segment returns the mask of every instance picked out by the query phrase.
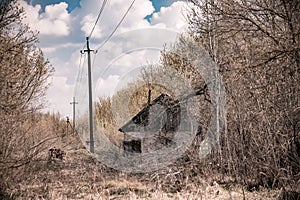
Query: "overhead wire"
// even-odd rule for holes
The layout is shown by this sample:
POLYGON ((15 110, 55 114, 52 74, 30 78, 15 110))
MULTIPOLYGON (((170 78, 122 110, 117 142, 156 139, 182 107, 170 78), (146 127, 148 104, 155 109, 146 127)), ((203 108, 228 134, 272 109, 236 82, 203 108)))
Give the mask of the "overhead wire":
POLYGON ((84 64, 86 60, 86 59, 85 57, 83 63, 82 60, 83 54, 81 54, 78 67, 78 71, 77 75, 75 88, 74 90, 74 94, 76 97, 77 93, 78 85, 81 81, 83 73, 84 64))
MULTIPOLYGON (((100 45, 96 50, 96 52, 106 44, 111 38, 115 33, 122 23, 129 12, 132 8, 136 0, 133 0, 127 10, 122 17, 114 29, 106 39, 100 45)), ((104 9, 107 2, 107 0, 104 0, 100 9, 97 17, 93 27, 88 37, 89 38, 91 38, 97 24, 102 14, 104 9)), ((82 81, 81 80, 83 75, 83 67, 86 59, 84 59, 83 65, 81 62, 82 58, 82 53, 81 56, 79 66, 79 70, 76 82, 78 83, 82 81), (82 64, 82 68, 81 65, 81 63, 82 64)), ((74 93, 76 94, 77 92, 77 87, 76 85, 74 93)), ((86 46, 86 44, 84 44, 83 48, 80 50, 83 50, 86 46)), ((94 57, 93 64, 94 66, 95 59, 94 57)))
MULTIPOLYGON (((97 17, 93 27, 89 35, 88 34, 88 38, 92 38, 91 37, 98 22, 102 14, 106 4, 108 0, 103 0, 102 4, 97 17)), ((86 46, 86 43, 84 43, 84 44, 80 51, 82 52, 86 46)))
POLYGON ((103 11, 107 2, 107 0, 103 0, 102 5, 100 9, 97 17, 93 27, 88 37, 89 38, 91 38, 92 35, 98 22, 103 11))
POLYGON ((97 51, 105 45, 111 38, 117 30, 121 24, 124 20, 127 15, 133 6, 136 0, 133 0, 132 2, 123 16, 115 28, 110 34, 104 41, 96 50, 97 51))
MULTIPOLYGON (((78 70, 79 70, 77 75, 76 84, 74 91, 75 95, 77 94, 77 86, 79 82, 80 84, 83 74, 83 69, 84 63, 86 59, 84 59, 84 61, 82 65, 82 68, 81 66, 82 58, 83 54, 81 53, 79 65, 78 70)), ((91 38, 97 24, 102 14, 108 0, 103 0, 101 7, 97 16, 96 20, 92 29, 89 35, 88 34, 88 38, 91 38)), ((84 48, 86 47, 86 43, 85 42, 82 48, 81 48, 80 52, 83 52, 84 48)))

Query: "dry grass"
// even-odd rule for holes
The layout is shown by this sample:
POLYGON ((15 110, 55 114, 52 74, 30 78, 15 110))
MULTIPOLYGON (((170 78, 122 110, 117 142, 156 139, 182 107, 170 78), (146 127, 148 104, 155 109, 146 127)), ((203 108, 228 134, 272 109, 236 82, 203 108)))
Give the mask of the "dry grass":
MULTIPOLYGON (((203 179, 199 182, 193 182, 192 179, 185 182, 185 186, 178 190, 172 189, 173 185, 168 185, 163 181, 157 178, 156 174, 165 172, 166 171, 156 172, 152 174, 128 174, 115 171, 104 166, 92 157, 87 150, 83 148, 80 141, 73 136, 68 136, 56 140, 54 144, 58 147, 65 147, 66 155, 63 161, 57 160, 49 162, 47 158, 47 152, 45 152, 37 159, 24 168, 24 172, 22 177, 16 177, 17 183, 8 191, 13 199, 204 199, 243 199, 243 192, 241 186, 231 184, 230 182, 219 184, 215 181, 211 183, 203 179), (62 144, 71 141, 67 146, 62 144)), ((278 191, 245 192, 246 199, 277 199, 278 191)))

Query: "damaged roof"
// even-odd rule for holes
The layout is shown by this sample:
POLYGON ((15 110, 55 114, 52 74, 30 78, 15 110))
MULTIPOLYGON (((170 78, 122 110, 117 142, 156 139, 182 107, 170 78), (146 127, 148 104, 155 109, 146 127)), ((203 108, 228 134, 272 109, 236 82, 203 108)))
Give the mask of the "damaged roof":
POLYGON ((147 132, 152 131, 150 132, 163 131, 175 131, 178 126, 180 119, 180 108, 179 101, 174 99, 167 94, 164 93, 159 96, 149 103, 131 119, 124 125, 118 131, 125 133, 136 132, 140 133, 147 132))

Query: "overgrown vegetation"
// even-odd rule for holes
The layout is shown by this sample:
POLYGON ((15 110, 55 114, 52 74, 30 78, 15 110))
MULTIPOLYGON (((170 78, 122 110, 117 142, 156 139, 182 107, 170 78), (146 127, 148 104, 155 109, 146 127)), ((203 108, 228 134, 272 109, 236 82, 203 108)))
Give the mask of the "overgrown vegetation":
MULTIPOLYGON (((204 1, 192 1, 189 18, 190 25, 189 36, 206 49, 211 57, 219 65, 219 72, 222 76, 226 93, 227 122, 224 130, 221 135, 219 147, 215 148, 213 153, 203 161, 198 158, 197 142, 174 166, 169 166, 169 170, 181 171, 172 181, 182 183, 185 178, 196 179, 202 175, 206 177, 219 176, 219 182, 226 176, 233 182, 241 184, 250 191, 255 190, 261 187, 274 188, 286 187, 297 188, 300 176, 300 92, 300 55, 299 51, 300 39, 300 5, 299 1, 271 0, 240 1, 230 0, 206 0, 204 1)), ((160 75, 165 69, 170 67, 189 80, 195 90, 205 88, 206 84, 201 76, 186 59, 181 58, 176 52, 189 48, 187 40, 183 37, 173 47, 162 52, 161 66, 155 71, 151 67, 142 72, 143 84, 147 86, 151 79, 160 75)), ((203 129, 202 138, 204 137, 210 118, 210 108, 209 97, 202 95, 197 97, 201 110, 200 115, 198 112, 199 122, 203 129)), ((147 93, 140 88, 136 88, 138 95, 133 97, 136 107, 129 110, 140 110, 141 104, 137 102, 147 103, 147 93)), ((167 174, 157 172, 161 175, 162 186, 167 174)), ((99 110, 104 109, 104 102, 97 105, 99 110)))
MULTIPOLYGON (((108 168, 97 162, 80 144, 78 138, 66 134, 69 125, 61 121, 59 115, 37 113, 42 105, 42 98, 47 88, 46 80, 53 70, 37 46, 37 34, 29 30, 28 26, 22 24, 23 11, 16 2, 7 0, 0 3, 0 134, 0 198, 9 198, 7 191, 14 197, 34 198, 39 194, 41 198, 82 198, 88 194, 93 198, 109 197, 124 198, 203 198, 214 198, 221 190, 219 185, 229 192, 232 188, 242 188, 237 199, 245 198, 249 192, 245 192, 244 188, 252 191, 267 188, 277 189, 283 187, 297 190, 300 174, 300 55, 299 51, 300 31, 300 3, 296 0, 212 0, 190 1, 190 13, 188 17, 190 25, 188 36, 193 38, 195 42, 206 49, 211 57, 218 65, 226 91, 227 122, 221 134, 220 143, 206 159, 199 159, 199 142, 205 137, 211 117, 211 106, 210 95, 206 89, 208 84, 186 59, 177 54, 189 48, 187 40, 184 36, 172 47, 166 49, 162 52, 160 66, 146 66, 141 72, 141 79, 129 84, 112 97, 101 99, 95 105, 97 122, 105 131, 110 140, 122 148, 123 134, 117 130, 148 103, 162 93, 172 96, 178 91, 185 90, 184 85, 173 83, 166 86, 162 83, 169 83, 176 73, 188 80, 193 91, 203 91, 195 97, 200 110, 190 110, 201 126, 201 133, 183 156, 170 166, 152 173, 142 174, 124 174, 108 168), (49 163, 47 159, 48 148, 54 145, 58 148, 66 147, 72 142, 65 159, 49 163), (214 191, 209 195, 198 186, 205 188, 212 187, 214 191), (151 98, 148 97, 151 88, 151 98), (67 188, 61 188, 65 183, 67 188)), ((89 126, 84 121, 83 126, 89 126)))
POLYGON ((35 32, 30 31, 27 25, 22 24, 23 10, 18 6, 17 1, 3 0, 0 4, 0 97, 0 179, 6 181, 1 181, 1 184, 6 184, 12 177, 12 169, 17 169, 31 161, 40 151, 41 145, 46 138, 43 125, 37 125, 40 121, 37 111, 41 108, 42 104, 41 97, 43 97, 47 87, 46 80, 52 72, 52 68, 45 59, 41 51, 36 45, 37 41, 37 36, 35 32))
POLYGON ((200 44, 204 46, 218 65, 226 88, 227 102, 227 126, 220 143, 221 151, 214 154, 211 158, 214 162, 219 164, 219 170, 228 175, 251 187, 251 183, 267 187, 277 187, 291 185, 296 186, 299 181, 300 157, 300 125, 299 120, 300 114, 299 110, 300 104, 300 55, 299 51, 300 37, 299 15, 300 7, 299 1, 271 0, 263 1, 259 0, 251 1, 246 0, 240 1, 228 0, 193 1, 190 17, 190 33, 200 44))

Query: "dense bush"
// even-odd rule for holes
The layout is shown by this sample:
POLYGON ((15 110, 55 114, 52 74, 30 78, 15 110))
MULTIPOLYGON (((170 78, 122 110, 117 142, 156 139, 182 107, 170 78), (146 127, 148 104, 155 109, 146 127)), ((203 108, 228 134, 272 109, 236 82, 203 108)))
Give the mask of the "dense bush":
POLYGON ((0 97, 0 174, 1 180, 9 181, 12 177, 12 169, 16 169, 30 162, 40 151, 41 145, 47 138, 44 133, 45 127, 41 124, 40 115, 37 114, 42 105, 42 98, 47 87, 46 81, 53 69, 44 58, 43 54, 40 49, 36 46, 37 40, 37 34, 29 30, 28 26, 22 23, 22 19, 24 15, 23 9, 19 7, 17 1, 5 0, 0 2, 0 97))

